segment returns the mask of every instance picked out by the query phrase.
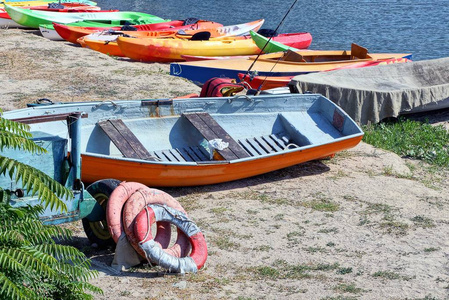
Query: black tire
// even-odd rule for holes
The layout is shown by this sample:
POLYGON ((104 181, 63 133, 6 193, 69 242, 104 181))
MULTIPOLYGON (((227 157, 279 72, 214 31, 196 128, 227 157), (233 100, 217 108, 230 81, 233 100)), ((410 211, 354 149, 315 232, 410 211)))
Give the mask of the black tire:
MULTIPOLYGON (((82 219, 83 228, 90 242, 93 244, 95 243, 99 247, 105 247, 115 245, 115 243, 111 236, 109 232, 107 223, 105 219, 101 221, 93 222, 89 222, 86 217, 82 219)), ((104 179, 95 182, 88 186, 87 190, 97 201, 103 208, 106 212, 106 207, 109 197, 115 188, 119 185, 121 181, 114 179, 104 179)))

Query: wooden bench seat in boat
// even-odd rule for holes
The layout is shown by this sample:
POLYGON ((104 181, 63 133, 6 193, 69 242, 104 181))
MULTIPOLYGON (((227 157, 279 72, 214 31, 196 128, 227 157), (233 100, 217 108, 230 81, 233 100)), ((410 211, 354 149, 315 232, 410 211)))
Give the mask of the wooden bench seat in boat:
POLYGON ((232 160, 241 158, 245 158, 251 156, 223 129, 209 114, 204 112, 199 113, 185 113, 181 115, 188 120, 200 133, 204 138, 208 141, 216 139, 220 139, 224 142, 229 143, 228 147, 222 150, 216 150, 225 160, 232 160))
POLYGON ((129 158, 133 158, 154 161, 155 159, 146 149, 121 119, 109 119, 97 123, 123 155, 124 157, 129 158))
MULTIPOLYGON (((264 136, 248 138, 238 140, 238 144, 252 157, 259 156, 282 151, 288 148, 291 143, 288 137, 285 136, 279 137, 274 134, 264 136)), ((154 151, 150 151, 150 153, 157 161, 182 162, 189 162, 208 163, 206 162, 216 163, 220 161, 211 161, 203 147, 186 147, 182 148, 154 151)))
MULTIPOLYGON (((290 138, 285 135, 279 136, 275 134, 266 135, 257 137, 243 138, 236 141, 207 113, 188 113, 182 115, 188 120, 197 128, 204 138, 208 140, 219 138, 229 143, 229 147, 223 150, 218 150, 219 154, 227 161, 242 158, 266 155, 283 151, 289 147, 292 142, 290 138)), ((121 119, 110 119, 97 123, 118 149, 124 157, 155 161, 178 162, 190 162, 205 163, 212 162, 206 149, 201 146, 190 146, 163 150, 149 151, 146 149, 121 119)), ((305 144, 309 144, 309 141, 304 141, 305 144)), ((214 164, 220 161, 213 161, 214 164)))

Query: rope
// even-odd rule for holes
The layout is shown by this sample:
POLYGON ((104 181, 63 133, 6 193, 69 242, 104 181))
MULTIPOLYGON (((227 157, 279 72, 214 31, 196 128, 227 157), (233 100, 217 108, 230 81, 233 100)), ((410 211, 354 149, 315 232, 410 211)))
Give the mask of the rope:
MULTIPOLYGON (((259 53, 256 58, 251 65, 247 71, 246 75, 249 75, 249 73, 252 68, 260 56, 263 52, 263 51, 272 39, 272 36, 270 36, 268 40, 265 44, 264 46, 259 53)), ((298 0, 294 0, 294 1, 290 8, 284 16, 280 23, 278 25, 275 30, 276 33, 278 30, 285 20, 287 16, 293 8, 294 6, 298 0)))

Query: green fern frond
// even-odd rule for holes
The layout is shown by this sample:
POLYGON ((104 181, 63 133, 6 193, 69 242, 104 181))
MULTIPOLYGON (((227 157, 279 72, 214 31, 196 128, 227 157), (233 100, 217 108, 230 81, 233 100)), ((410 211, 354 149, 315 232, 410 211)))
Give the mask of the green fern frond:
POLYGON ((11 257, 11 260, 15 260, 25 268, 30 271, 31 270, 36 273, 47 278, 55 280, 60 274, 59 274, 53 269, 34 256, 37 251, 29 247, 24 247, 20 248, 4 248, 3 252, 11 257))
POLYGON ((31 191, 31 195, 37 195, 46 209, 49 205, 52 210, 56 208, 66 212, 67 208, 64 202, 59 199, 59 197, 73 197, 73 193, 68 189, 63 186, 41 171, 11 158, 0 156, 0 174, 4 175, 7 173, 11 178, 17 182, 22 180, 23 188, 31 191))
POLYGON ((35 143, 27 137, 18 136, 13 133, 8 132, 0 131, 0 151, 6 148, 13 149, 17 149, 27 151, 31 153, 47 153, 47 150, 41 147, 35 143))
MULTIPOLYGON (((43 243, 46 243, 46 241, 55 239, 60 241, 65 240, 67 240, 71 238, 72 234, 70 230, 64 229, 57 226, 49 225, 47 225, 42 227, 39 231, 28 237, 31 243, 35 245, 43 243)), ((52 244, 54 243, 53 241, 52 244)))
POLYGON ((75 282, 77 283, 73 284, 73 287, 82 290, 88 290, 95 293, 102 294, 103 294, 103 290, 87 282, 75 282))
POLYGON ((4 271, 8 270, 9 271, 17 271, 23 268, 23 265, 12 256, 10 254, 8 250, 12 248, 7 248, 3 247, 1 248, 0 249, 0 270, 4 271))
POLYGON ((20 232, 16 231, 7 231, 5 232, 1 232, 0 235, 0 245, 7 245, 11 247, 19 247, 23 245, 24 243, 24 238, 22 234, 20 232))
POLYGON ((2 272, 0 272, 0 299, 23 300, 35 299, 39 299, 35 293, 33 291, 24 289, 25 288, 17 286, 14 282, 13 282, 2 272))
POLYGON ((50 255, 56 258, 60 261, 64 262, 68 262, 88 268, 90 267, 90 262, 83 253, 74 247, 66 245, 56 244, 42 244, 40 245, 36 245, 34 248, 39 251, 48 255, 50 255))
POLYGON ((5 131, 10 132, 22 137, 31 137, 31 134, 29 133, 30 127, 29 125, 22 123, 9 120, 2 117, 2 112, 0 112, 0 131, 5 131))
POLYGON ((81 281, 85 282, 89 280, 98 276, 98 271, 94 270, 90 270, 84 267, 80 266, 73 265, 67 264, 60 264, 57 266, 53 266, 58 269, 59 273, 59 274, 63 274, 69 278, 73 281, 81 281))

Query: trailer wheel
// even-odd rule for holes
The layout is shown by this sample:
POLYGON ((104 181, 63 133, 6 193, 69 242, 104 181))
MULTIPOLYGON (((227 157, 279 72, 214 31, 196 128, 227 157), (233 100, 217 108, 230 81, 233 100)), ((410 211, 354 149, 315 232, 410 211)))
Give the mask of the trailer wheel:
MULTIPOLYGON (((105 247, 111 245, 115 245, 115 243, 111 236, 109 232, 107 223, 106 219, 100 221, 94 222, 90 222, 87 218, 83 218, 82 222, 84 230, 90 242, 96 244, 100 247, 105 247)), ((87 190, 96 200, 103 208, 106 211, 107 202, 111 194, 115 188, 119 185, 121 181, 114 179, 104 179, 95 182, 88 186, 87 190)))

